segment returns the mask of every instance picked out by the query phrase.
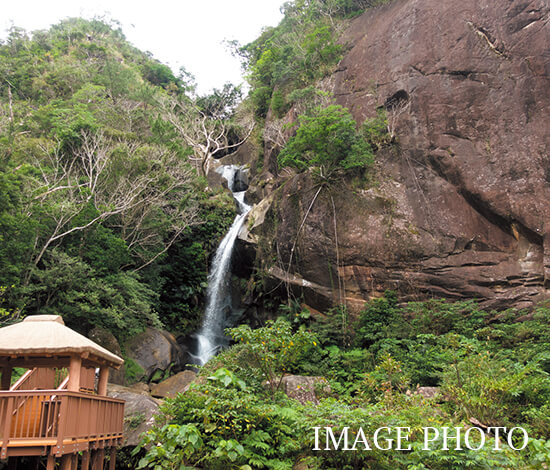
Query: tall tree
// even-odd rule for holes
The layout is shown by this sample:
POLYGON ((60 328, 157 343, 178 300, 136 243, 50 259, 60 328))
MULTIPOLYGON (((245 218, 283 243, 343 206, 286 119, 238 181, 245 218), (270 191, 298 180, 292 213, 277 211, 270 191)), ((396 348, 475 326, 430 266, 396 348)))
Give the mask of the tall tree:
POLYGON ((163 117, 174 126, 179 135, 189 147, 193 148, 193 154, 190 158, 198 173, 203 176, 207 174, 212 160, 235 152, 249 137, 254 127, 253 116, 237 115, 235 110, 240 98, 240 93, 239 89, 227 83, 222 90, 216 90, 210 95, 194 99, 184 95, 165 97, 162 103, 163 117))

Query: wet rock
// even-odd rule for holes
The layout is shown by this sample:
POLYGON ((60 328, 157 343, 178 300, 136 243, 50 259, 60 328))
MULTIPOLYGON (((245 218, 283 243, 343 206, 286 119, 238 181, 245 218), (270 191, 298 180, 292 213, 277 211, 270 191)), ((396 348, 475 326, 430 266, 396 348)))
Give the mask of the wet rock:
POLYGON ((196 378, 196 372, 189 370, 185 370, 155 385, 151 389, 151 396, 159 398, 174 398, 179 393, 185 392, 196 378))
POLYGON ((227 185, 226 180, 218 173, 212 169, 209 170, 206 176, 208 184, 209 187, 213 188, 226 187, 227 185))
POLYGON ((273 174, 265 171, 259 175, 255 176, 250 182, 250 186, 247 192, 247 198, 250 202, 255 204, 258 203, 271 194, 276 187, 277 181, 273 174))
POLYGON ((237 192, 246 191, 249 185, 248 175, 248 171, 244 170, 239 170, 235 172, 233 183, 233 187, 231 188, 233 192, 237 192))
POLYGON ((238 148, 235 152, 230 155, 222 157, 215 162, 219 165, 229 165, 246 166, 251 167, 257 163, 257 156, 259 151, 256 147, 251 139, 240 146, 238 148))

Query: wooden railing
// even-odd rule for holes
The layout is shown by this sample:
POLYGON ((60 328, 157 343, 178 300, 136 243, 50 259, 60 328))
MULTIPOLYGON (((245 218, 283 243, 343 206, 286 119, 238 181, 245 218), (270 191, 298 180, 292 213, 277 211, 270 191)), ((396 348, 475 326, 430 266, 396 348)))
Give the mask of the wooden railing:
POLYGON ((115 439, 122 437, 123 423, 124 401, 101 396, 63 390, 40 390, 36 391, 18 391, 0 392, 0 458, 5 458, 7 447, 19 445, 24 442, 26 446, 56 446, 61 453, 63 448, 72 442, 87 442, 96 440, 115 439))

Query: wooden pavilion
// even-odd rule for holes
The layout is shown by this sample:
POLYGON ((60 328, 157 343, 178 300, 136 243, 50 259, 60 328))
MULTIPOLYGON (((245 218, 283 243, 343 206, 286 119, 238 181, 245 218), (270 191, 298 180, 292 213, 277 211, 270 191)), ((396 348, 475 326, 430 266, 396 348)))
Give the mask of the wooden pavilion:
POLYGON ((122 442, 124 401, 107 397, 107 384, 110 367, 118 369, 123 363, 122 359, 83 336, 65 326, 61 317, 54 315, 37 315, 27 317, 21 322, 0 329, 0 357, 1 379, 0 402, 0 460, 8 459, 8 469, 24 468, 20 465, 22 457, 33 463, 24 465, 26 469, 38 469, 45 463, 47 470, 54 470, 59 463, 60 470, 75 470, 80 469, 103 470, 106 453, 110 454, 109 469, 115 470, 116 448, 122 442), (28 369, 15 383, 11 385, 13 368, 28 369))

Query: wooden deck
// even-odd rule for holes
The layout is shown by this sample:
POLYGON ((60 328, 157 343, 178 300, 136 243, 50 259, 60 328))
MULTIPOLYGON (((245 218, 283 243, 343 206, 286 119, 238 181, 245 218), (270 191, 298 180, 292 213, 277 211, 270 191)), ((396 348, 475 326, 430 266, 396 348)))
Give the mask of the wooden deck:
POLYGON ((21 456, 43 456, 50 455, 57 458, 67 454, 71 454, 118 446, 122 441, 124 402, 107 397, 63 390, 39 390, 33 391, 0 391, 0 459, 21 456))

